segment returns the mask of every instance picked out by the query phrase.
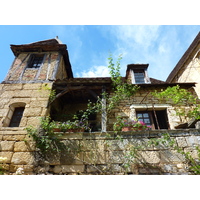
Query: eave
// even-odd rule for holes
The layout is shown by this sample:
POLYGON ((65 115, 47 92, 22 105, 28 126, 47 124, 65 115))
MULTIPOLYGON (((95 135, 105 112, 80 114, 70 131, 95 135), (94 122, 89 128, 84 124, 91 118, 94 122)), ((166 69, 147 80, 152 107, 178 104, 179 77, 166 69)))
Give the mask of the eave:
POLYGON ((65 61, 65 66, 68 76, 68 78, 73 78, 73 73, 71 68, 71 64, 69 60, 69 56, 68 54, 67 47, 65 44, 61 44, 55 43, 51 44, 47 43, 38 42, 36 43, 21 45, 10 45, 11 49, 13 52, 15 56, 17 56, 21 53, 26 52, 39 52, 37 53, 46 52, 59 52, 63 55, 64 63, 65 61))
POLYGON ((195 49, 199 43, 200 39, 200 31, 189 47, 179 61, 172 71, 169 75, 167 79, 166 78, 166 82, 171 82, 174 78, 176 75, 180 70, 191 54, 195 49))

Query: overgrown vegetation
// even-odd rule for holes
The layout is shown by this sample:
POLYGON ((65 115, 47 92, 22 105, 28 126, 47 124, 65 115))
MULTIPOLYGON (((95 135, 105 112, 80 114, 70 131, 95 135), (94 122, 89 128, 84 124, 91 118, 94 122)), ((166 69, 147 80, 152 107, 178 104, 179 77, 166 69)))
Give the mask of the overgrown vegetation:
MULTIPOLYGON (((87 105, 87 109, 79 112, 79 115, 75 115, 72 117, 73 121, 69 121, 58 125, 48 117, 42 119, 40 129, 29 127, 27 129, 29 135, 36 142, 36 146, 44 155, 53 152, 61 152, 63 151, 70 152, 74 158, 80 160, 77 156, 77 153, 82 151, 82 145, 76 148, 73 146, 69 146, 67 142, 66 144, 58 138, 63 134, 54 131, 55 128, 59 126, 62 131, 66 131, 68 124, 72 126, 74 121, 75 122, 81 121, 87 124, 90 114, 106 112, 107 116, 124 100, 131 100, 136 92, 139 90, 139 86, 130 84, 124 81, 120 73, 120 62, 122 58, 120 55, 115 65, 113 61, 112 55, 110 55, 108 69, 109 67, 112 83, 112 90, 111 94, 105 91, 100 95, 95 103, 89 101, 87 105), (106 108, 104 104, 106 101, 106 108)), ((127 171, 134 163, 141 163, 149 167, 149 164, 145 162, 141 156, 140 151, 144 150, 148 146, 158 147, 160 145, 164 145, 176 151, 184 156, 191 171, 195 174, 200 174, 200 150, 198 146, 197 148, 199 159, 194 159, 190 152, 185 152, 183 148, 178 147, 175 140, 170 137, 169 134, 163 134, 161 138, 150 139, 149 142, 141 145, 129 145, 128 144, 124 162, 122 165, 127 171)), ((152 94, 161 101, 170 99, 172 103, 176 106, 176 112, 179 117, 200 119, 199 110, 199 102, 198 98, 194 97, 193 94, 188 91, 177 86, 173 87, 169 87, 165 90, 161 91, 156 91, 152 94), (186 107, 192 108, 189 111, 186 107)), ((87 162, 83 160, 80 161, 92 166, 102 174, 107 173, 111 174, 110 169, 112 172, 112 167, 103 169, 98 168, 95 163, 96 158, 94 155, 95 152, 97 157, 99 149, 97 146, 95 150, 91 151, 87 162)), ((52 101, 55 97, 55 91, 51 91, 49 100, 52 101)), ((106 145, 110 147, 110 136, 108 133, 107 136, 108 140, 105 140, 106 145)), ((116 135, 115 140, 123 141, 122 136, 116 135)), ((110 163, 106 163, 107 166, 111 166, 111 159, 110 163)), ((117 127, 117 124, 113 125, 117 127)), ((121 131, 121 128, 117 131, 121 131)))
POLYGON ((169 101, 170 99, 170 102, 174 107, 176 111, 176 113, 180 118, 181 121, 187 120, 192 118, 197 120, 200 119, 200 101, 197 96, 190 91, 187 90, 182 88, 181 89, 179 85, 171 87, 167 87, 167 89, 159 91, 155 91, 154 93, 151 93, 161 101, 159 102, 165 101, 169 101))
POLYGON ((53 131, 56 126, 56 125, 53 121, 52 123, 50 117, 44 117, 46 118, 42 118, 41 121, 40 127, 39 129, 36 127, 30 126, 26 128, 28 135, 33 138, 33 139, 36 143, 36 147, 40 150, 42 154, 50 153, 55 152, 60 152, 64 147, 63 143, 62 143, 58 137, 61 136, 61 133, 53 131))

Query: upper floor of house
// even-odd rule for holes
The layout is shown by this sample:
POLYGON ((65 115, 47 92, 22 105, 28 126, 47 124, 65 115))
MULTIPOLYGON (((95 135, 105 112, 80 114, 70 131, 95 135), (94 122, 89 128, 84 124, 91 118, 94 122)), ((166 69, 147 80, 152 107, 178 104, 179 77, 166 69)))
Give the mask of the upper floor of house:
POLYGON ((51 39, 37 42, 28 44, 18 45, 11 45, 11 49, 15 57, 15 58, 10 68, 8 73, 3 82, 4 83, 31 83, 46 82, 50 82, 57 79, 72 78, 73 75, 66 45, 61 43, 57 36, 55 39, 51 39))

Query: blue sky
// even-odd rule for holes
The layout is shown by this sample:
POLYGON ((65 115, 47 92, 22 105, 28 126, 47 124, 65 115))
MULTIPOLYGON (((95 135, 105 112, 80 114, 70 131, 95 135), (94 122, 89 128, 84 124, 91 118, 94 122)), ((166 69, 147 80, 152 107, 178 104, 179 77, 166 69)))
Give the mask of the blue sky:
POLYGON ((156 26, 146 25, 112 25, 114 26, 106 25, 0 25, 0 67, 1 71, 0 76, 0 81, 3 81, 14 59, 14 56, 10 48, 10 44, 17 44, 15 45, 26 44, 57 37, 65 44, 67 44, 68 49, 73 72, 75 77, 92 77, 109 76, 107 68, 109 52, 112 52, 115 61, 121 53, 123 58, 121 62, 121 72, 122 76, 125 76, 126 68, 127 64, 143 63, 144 64, 149 63, 148 76, 162 80, 166 80, 167 77, 196 36, 200 30, 200 25, 166 25, 156 26))

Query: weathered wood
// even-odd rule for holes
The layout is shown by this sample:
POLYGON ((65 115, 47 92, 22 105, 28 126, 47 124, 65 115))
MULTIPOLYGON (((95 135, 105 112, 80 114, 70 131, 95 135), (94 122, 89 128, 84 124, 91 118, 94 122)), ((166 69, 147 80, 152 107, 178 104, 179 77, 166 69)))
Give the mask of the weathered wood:
MULTIPOLYGON (((107 123, 107 119, 106 104, 106 99, 104 95, 102 97, 102 114, 101 118, 102 116, 101 123, 102 132, 106 132, 107 123)), ((102 93, 106 92, 105 91, 105 87, 102 88, 102 93)))
POLYGON ((46 80, 50 79, 49 78, 49 74, 51 65, 51 54, 50 52, 48 59, 48 66, 47 71, 46 80))
POLYGON ((37 80, 44 65, 45 60, 47 56, 47 54, 45 54, 43 58, 43 60, 41 66, 39 68, 34 80, 37 80))
POLYGON ((56 79, 56 74, 58 71, 59 64, 61 59, 61 55, 60 52, 57 58, 56 62, 52 75, 51 79, 54 80, 56 79))

